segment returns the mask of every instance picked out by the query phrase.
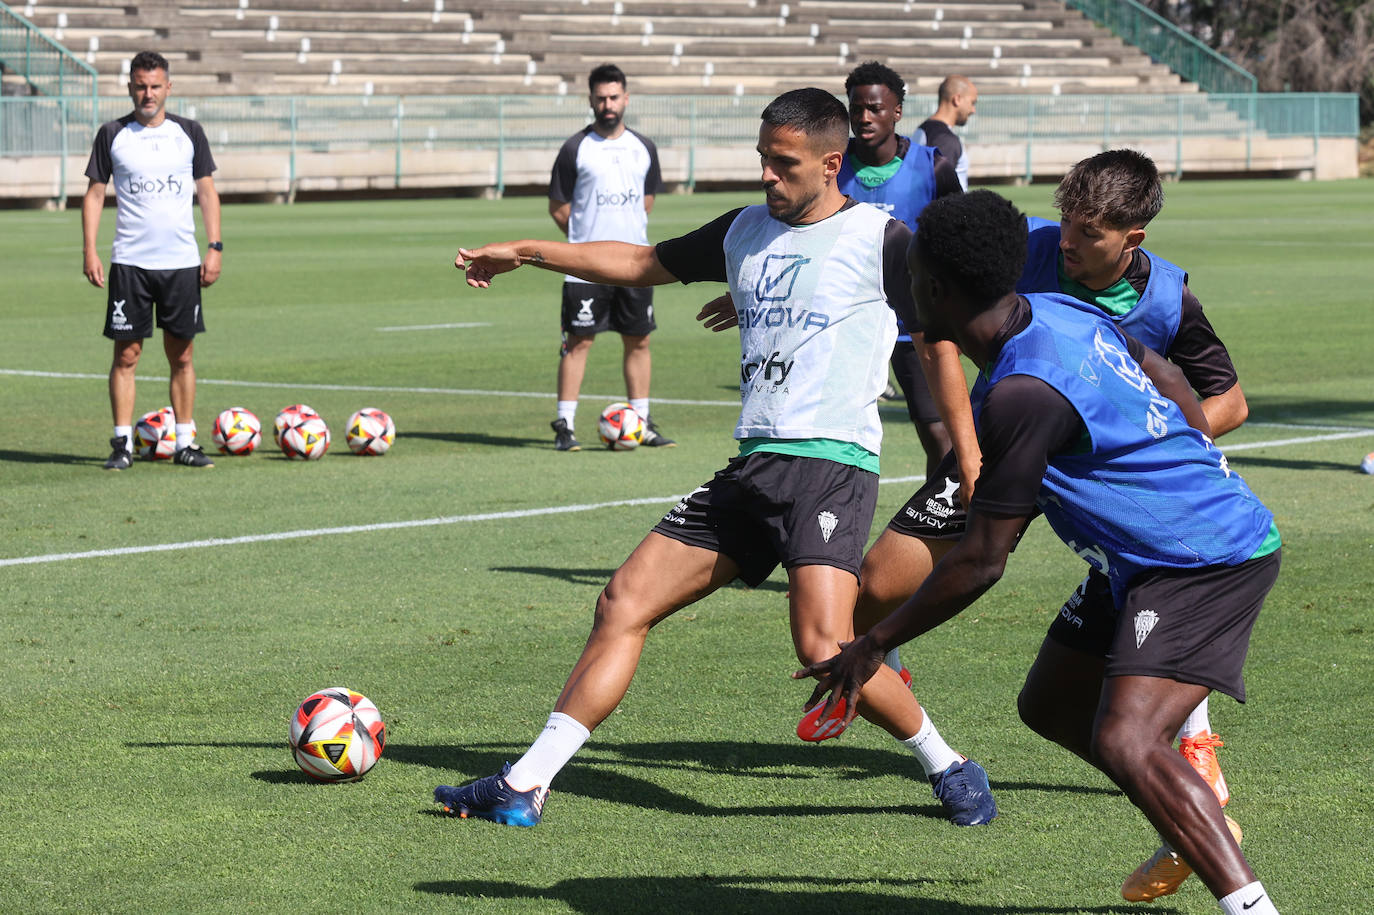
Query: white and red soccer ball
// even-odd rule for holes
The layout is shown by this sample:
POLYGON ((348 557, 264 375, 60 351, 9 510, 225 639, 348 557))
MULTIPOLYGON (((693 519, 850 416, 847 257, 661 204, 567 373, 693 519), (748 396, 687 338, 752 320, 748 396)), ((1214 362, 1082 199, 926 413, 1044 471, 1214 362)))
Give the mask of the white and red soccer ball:
POLYGON ((261 423, 256 415, 244 407, 231 407, 217 415, 212 431, 212 439, 219 451, 226 454, 244 456, 253 452, 261 440, 261 423))
POLYGON ((289 459, 310 461, 322 458, 330 447, 330 431, 324 420, 318 415, 311 415, 287 426, 283 431, 280 443, 281 450, 289 459))
POLYGON ((381 455, 387 452, 394 440, 396 432, 394 423, 388 413, 376 408, 366 407, 357 411, 350 417, 346 430, 346 442, 353 453, 360 455, 381 455))
POLYGON ((274 422, 274 442, 280 447, 283 435, 286 429, 299 423, 310 417, 318 417, 318 413, 312 408, 304 404, 294 404, 284 408, 278 412, 274 422))
POLYGON ((167 406, 159 410, 146 413, 136 422, 133 432, 134 446, 139 456, 148 460, 168 460, 175 454, 175 416, 171 406, 167 406))
POLYGON ((611 450, 624 451, 636 448, 642 443, 645 430, 644 420, 629 403, 619 402, 610 405, 603 410, 598 421, 598 431, 600 439, 611 450))
POLYGON ((324 782, 345 782, 359 780, 376 764, 383 752, 386 740, 386 727, 376 706, 364 695, 343 687, 333 687, 316 692, 302 701, 291 720, 289 730, 290 747, 297 765, 310 777, 324 782))

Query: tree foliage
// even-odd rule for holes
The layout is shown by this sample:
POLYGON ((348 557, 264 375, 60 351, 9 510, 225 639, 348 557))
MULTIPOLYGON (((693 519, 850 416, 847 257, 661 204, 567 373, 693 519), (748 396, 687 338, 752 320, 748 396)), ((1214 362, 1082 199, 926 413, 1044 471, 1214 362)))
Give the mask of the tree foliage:
POLYGON ((1374 0, 1143 0, 1145 5, 1256 75, 1261 91, 1352 92, 1360 94, 1361 123, 1374 121, 1374 0))

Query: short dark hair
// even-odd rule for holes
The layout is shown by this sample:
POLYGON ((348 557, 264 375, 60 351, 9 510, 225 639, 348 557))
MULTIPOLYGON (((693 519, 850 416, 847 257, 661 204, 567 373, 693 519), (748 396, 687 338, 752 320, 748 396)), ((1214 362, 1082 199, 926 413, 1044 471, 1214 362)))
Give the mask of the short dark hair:
POLYGON ((838 150, 843 150, 848 143, 849 133, 849 121, 846 107, 831 93, 818 88, 810 87, 788 91, 777 97, 762 111, 761 118, 770 127, 789 127, 807 135, 814 142, 822 142, 838 150))
POLYGON ((1054 194, 1055 206, 1064 214, 1117 229, 1144 228, 1163 207, 1164 195, 1157 167, 1149 156, 1131 149, 1116 149, 1102 152, 1079 162, 1064 176, 1054 194))
POLYGON ((132 58, 130 65, 130 72, 139 71, 149 71, 161 69, 165 72, 170 73, 168 62, 164 56, 155 51, 146 50, 138 53, 132 58))
POLYGON ((1025 217, 1010 201, 989 190, 982 189, 963 194, 946 195, 933 201, 922 210, 914 238, 920 263, 935 276, 960 288, 973 304, 989 304, 1014 291, 1025 263, 1028 229, 1025 217))
POLYGON ((627 81, 624 73, 617 65, 606 63, 595 67, 588 76, 588 86, 589 92, 594 90, 595 86, 607 83, 617 83, 623 87, 627 87, 627 81))
POLYGON ((850 72, 844 84, 846 96, 850 95, 856 86, 883 85, 890 89, 900 104, 904 99, 906 92, 904 80, 894 70, 877 61, 869 61, 859 65, 850 72))

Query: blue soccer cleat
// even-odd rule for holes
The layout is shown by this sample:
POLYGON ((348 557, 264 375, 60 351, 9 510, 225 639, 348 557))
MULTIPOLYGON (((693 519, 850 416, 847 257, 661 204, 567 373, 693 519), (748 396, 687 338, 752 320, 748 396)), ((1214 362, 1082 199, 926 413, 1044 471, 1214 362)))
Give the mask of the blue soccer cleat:
POLYGON ((507 762, 499 774, 481 778, 465 786, 457 787, 442 785, 435 788, 434 799, 444 807, 445 812, 464 818, 474 817, 488 820, 504 825, 531 827, 539 824, 548 789, 539 786, 523 792, 515 790, 504 780, 511 767, 507 762))
POLYGON ((930 776, 934 795, 941 803, 949 820, 957 826, 987 825, 998 813, 990 788, 986 771, 976 762, 967 759, 962 762, 952 764, 940 774, 930 776))

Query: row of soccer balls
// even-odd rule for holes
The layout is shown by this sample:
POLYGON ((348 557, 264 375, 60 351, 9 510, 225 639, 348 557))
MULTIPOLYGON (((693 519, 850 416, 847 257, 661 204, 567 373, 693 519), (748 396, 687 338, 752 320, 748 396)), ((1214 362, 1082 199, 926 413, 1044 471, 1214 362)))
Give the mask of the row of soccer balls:
MULTIPOLYGON (((293 404, 280 411, 275 418, 273 436, 278 447, 289 459, 318 460, 328 451, 331 439, 329 427, 314 409, 304 404, 293 404)), ((212 431, 212 440, 220 452, 231 455, 249 455, 256 449, 261 439, 261 423, 253 412, 243 407, 232 407, 217 414, 212 431)), ((394 423, 387 413, 377 408, 365 407, 351 416, 346 427, 346 441, 350 450, 359 455, 381 455, 388 451, 396 435, 394 423)), ((171 406, 144 414, 134 427, 134 443, 140 457, 151 460, 169 459, 175 454, 175 416, 171 406)))

